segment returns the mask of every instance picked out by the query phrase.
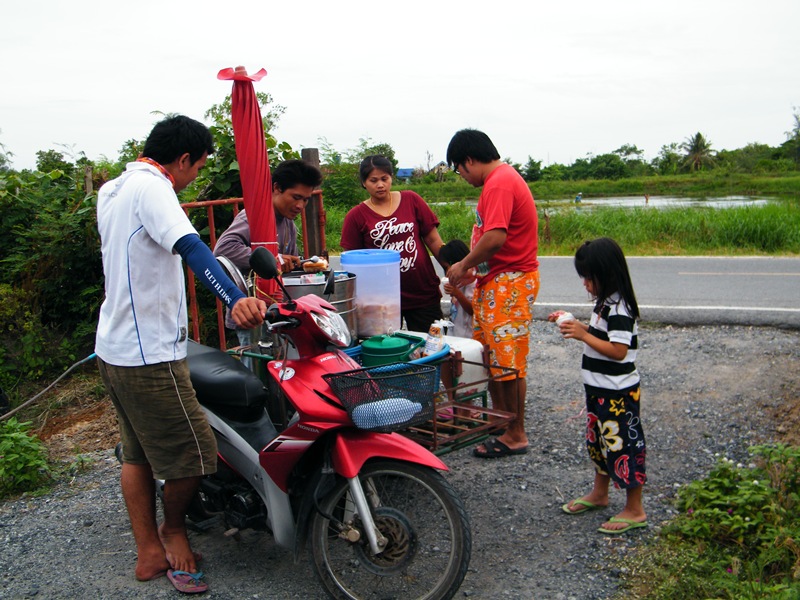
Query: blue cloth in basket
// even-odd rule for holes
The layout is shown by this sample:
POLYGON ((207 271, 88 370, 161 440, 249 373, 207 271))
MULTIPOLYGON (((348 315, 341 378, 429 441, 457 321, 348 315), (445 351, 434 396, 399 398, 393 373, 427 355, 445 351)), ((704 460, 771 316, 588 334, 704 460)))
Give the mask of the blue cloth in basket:
POLYGON ((389 398, 359 405, 352 410, 351 417, 355 425, 359 428, 368 430, 406 423, 422 410, 422 405, 417 402, 413 402, 404 398, 389 398))

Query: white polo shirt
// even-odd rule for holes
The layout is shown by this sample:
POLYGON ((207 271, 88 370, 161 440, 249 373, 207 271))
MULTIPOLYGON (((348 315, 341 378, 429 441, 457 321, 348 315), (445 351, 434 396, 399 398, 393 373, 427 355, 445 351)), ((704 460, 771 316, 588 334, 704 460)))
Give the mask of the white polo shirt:
POLYGON ((185 235, 197 233, 182 209, 170 182, 159 170, 145 163, 129 163, 121 176, 103 185, 98 193, 97 218, 105 277, 105 299, 101 307, 97 330, 95 352, 104 361, 115 366, 139 366, 185 358, 188 323, 185 292, 185 280, 181 257, 172 251, 174 244, 185 235))

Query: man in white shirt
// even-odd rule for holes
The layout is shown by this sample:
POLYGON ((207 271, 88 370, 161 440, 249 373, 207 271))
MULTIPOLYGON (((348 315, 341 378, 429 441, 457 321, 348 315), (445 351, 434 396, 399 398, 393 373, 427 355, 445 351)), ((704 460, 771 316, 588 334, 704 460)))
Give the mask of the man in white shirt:
POLYGON ((190 547, 185 527, 185 510, 197 490, 201 477, 216 471, 216 442, 192 387, 186 362, 188 327, 183 261, 188 264, 200 280, 228 306, 236 323, 251 328, 263 322, 267 306, 262 300, 246 297, 226 276, 183 212, 176 194, 192 182, 214 149, 211 134, 204 125, 185 116, 174 116, 159 122, 149 135, 141 157, 119 177, 105 184, 98 193, 97 214, 105 278, 105 299, 101 307, 95 346, 100 373, 117 411, 123 448, 121 484, 137 548, 136 578, 145 581, 167 575, 176 587, 185 583, 200 592, 207 588, 197 572, 197 558, 190 547), (164 479, 164 522, 159 526, 156 521, 154 479, 164 479))

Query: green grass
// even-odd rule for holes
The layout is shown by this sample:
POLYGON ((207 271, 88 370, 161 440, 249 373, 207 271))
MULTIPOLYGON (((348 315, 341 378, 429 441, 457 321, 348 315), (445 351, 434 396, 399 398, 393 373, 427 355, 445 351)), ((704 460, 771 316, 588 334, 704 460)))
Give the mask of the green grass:
POLYGON ((627 255, 792 255, 800 253, 800 205, 796 202, 786 201, 758 206, 746 206, 722 209, 702 208, 655 209, 649 208, 600 208, 589 211, 570 209, 554 211, 548 218, 540 218, 540 255, 571 255, 583 241, 602 236, 614 238, 622 247, 627 255))
MULTIPOLYGON (((800 200, 788 199, 759 206, 745 206, 721 209, 703 208, 677 208, 673 209, 600 207, 590 210, 580 210, 569 203, 540 202, 537 207, 539 214, 539 255, 571 255, 583 241, 602 236, 613 237, 629 256, 638 255, 800 255, 800 200)), ((474 220, 473 209, 462 201, 432 205, 440 220, 439 233, 444 241, 456 238, 469 241, 474 220)), ((341 228, 347 209, 342 207, 328 207, 327 212, 326 237, 329 253, 339 254, 341 228)))

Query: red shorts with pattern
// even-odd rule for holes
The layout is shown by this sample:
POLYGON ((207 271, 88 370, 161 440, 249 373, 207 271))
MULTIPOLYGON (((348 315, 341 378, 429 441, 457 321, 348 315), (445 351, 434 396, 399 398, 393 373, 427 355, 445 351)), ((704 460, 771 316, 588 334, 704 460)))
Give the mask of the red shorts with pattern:
MULTIPOLYGON (((539 289, 539 271, 532 272, 504 272, 498 274, 476 289, 473 300, 475 333, 472 337, 488 347, 489 366, 509 367, 518 370, 520 378, 527 375, 527 360, 529 349, 529 330, 533 316, 533 308, 539 289)), ((511 380, 515 375, 508 375, 498 380, 511 380)))

